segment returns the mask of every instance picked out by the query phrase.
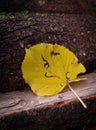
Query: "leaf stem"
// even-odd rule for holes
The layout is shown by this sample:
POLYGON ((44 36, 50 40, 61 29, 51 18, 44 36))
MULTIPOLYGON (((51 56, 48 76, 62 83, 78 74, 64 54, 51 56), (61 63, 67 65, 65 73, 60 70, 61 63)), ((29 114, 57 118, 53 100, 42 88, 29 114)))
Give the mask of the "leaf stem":
POLYGON ((87 109, 87 106, 84 102, 73 89, 70 85, 68 79, 67 82, 66 82, 69 88, 74 94, 78 99, 84 108, 87 109))

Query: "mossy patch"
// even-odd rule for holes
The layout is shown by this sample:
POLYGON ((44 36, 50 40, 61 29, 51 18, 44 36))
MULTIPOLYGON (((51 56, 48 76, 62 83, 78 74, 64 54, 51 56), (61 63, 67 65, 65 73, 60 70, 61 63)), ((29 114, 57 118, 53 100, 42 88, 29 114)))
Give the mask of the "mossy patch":
POLYGON ((0 15, 0 20, 4 20, 3 21, 8 19, 12 20, 15 19, 15 15, 14 17, 13 13, 11 13, 1 12, 0 15))
POLYGON ((27 21, 28 19, 28 21, 32 21, 32 18, 31 18, 29 13, 26 9, 25 11, 17 12, 8 12, 10 13, 2 12, 0 14, 0 20, 4 20, 2 21, 7 20, 12 20, 20 18, 27 21))

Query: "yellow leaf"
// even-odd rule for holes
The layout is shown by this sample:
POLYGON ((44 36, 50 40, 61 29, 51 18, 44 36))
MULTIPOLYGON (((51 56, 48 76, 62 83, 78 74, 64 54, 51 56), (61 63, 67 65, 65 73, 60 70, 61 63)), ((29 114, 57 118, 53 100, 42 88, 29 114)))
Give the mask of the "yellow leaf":
POLYGON ((83 80, 83 78, 77 78, 77 75, 86 71, 85 67, 80 63, 78 63, 78 60, 76 56, 68 49, 63 46, 56 44, 41 43, 33 46, 28 49, 26 49, 26 53, 22 64, 22 68, 23 78, 24 78, 26 83, 29 84, 29 85, 33 91, 35 93, 40 96, 46 96, 55 95, 62 91, 66 85, 66 80, 69 80, 69 82, 80 81, 78 80, 83 80))

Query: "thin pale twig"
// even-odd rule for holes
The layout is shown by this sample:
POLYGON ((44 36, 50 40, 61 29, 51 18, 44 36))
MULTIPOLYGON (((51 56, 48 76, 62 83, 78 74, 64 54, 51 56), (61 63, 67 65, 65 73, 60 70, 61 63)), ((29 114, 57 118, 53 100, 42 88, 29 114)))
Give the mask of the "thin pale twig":
POLYGON ((87 109, 87 106, 84 102, 73 89, 70 85, 68 79, 66 82, 69 88, 74 94, 78 99, 84 108, 87 109))

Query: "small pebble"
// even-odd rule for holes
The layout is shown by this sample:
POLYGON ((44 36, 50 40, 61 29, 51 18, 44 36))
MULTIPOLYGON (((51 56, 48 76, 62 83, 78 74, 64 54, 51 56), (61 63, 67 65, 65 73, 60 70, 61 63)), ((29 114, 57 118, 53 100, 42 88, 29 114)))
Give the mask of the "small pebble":
POLYGON ((49 39, 52 39, 50 38, 52 37, 48 36, 49 39))
POLYGON ((12 72, 9 74, 13 75, 15 73, 12 72))
POLYGON ((24 48, 24 43, 22 42, 20 42, 20 47, 23 48, 24 48))
POLYGON ((87 31, 88 35, 90 32, 91 31, 87 31))
POLYGON ((73 42, 76 42, 76 38, 75 39, 74 37, 73 42))
POLYGON ((86 53, 84 51, 83 56, 86 56, 86 53))
POLYGON ((38 3, 41 7, 42 6, 45 4, 45 1, 43 0, 39 0, 38 3))
POLYGON ((81 31, 81 35, 84 35, 83 31, 82 33, 81 31))

